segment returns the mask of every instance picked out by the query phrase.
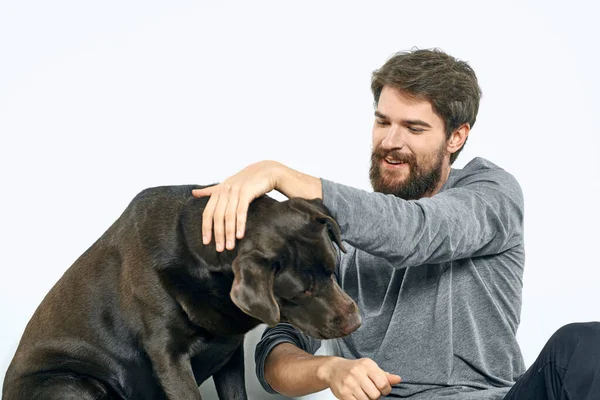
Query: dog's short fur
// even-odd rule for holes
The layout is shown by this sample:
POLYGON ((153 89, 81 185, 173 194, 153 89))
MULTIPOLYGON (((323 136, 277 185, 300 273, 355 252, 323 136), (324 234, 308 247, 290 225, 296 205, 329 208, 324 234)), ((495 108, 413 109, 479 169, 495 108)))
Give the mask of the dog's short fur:
POLYGON ((280 202, 266 196, 257 199, 250 205, 246 234, 233 251, 216 252, 213 244, 204 246, 201 239, 202 213, 208 198, 194 199, 190 192, 196 185, 150 188, 138 194, 121 216, 65 273, 43 300, 27 326, 5 378, 3 400, 63 399, 201 399, 198 386, 212 375, 220 399, 245 399, 243 344, 244 334, 262 322, 272 325, 285 320, 306 333, 317 338, 332 338, 349 334, 360 325, 357 306, 334 281, 336 253, 332 240, 343 250, 339 227, 319 200, 292 199, 280 202))

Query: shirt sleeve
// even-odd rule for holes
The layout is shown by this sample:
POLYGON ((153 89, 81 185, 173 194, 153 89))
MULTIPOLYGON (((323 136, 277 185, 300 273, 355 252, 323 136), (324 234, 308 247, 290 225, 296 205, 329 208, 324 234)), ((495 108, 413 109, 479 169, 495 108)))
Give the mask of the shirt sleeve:
POLYGON ((278 393, 265 381, 264 370, 265 360, 274 347, 282 343, 290 343, 307 352, 313 354, 320 348, 321 344, 320 340, 308 336, 295 329, 290 323, 281 323, 271 328, 267 327, 255 349, 255 353, 256 373, 258 380, 266 391, 270 393, 278 393))
POLYGON ((522 243, 523 225, 523 196, 519 184, 512 175, 500 168, 482 167, 464 174, 448 188, 431 197, 418 200, 404 200, 395 196, 369 192, 322 179, 323 201, 340 226, 343 240, 352 246, 378 257, 386 259, 398 268, 445 262, 470 257, 476 257, 500 253, 522 243))

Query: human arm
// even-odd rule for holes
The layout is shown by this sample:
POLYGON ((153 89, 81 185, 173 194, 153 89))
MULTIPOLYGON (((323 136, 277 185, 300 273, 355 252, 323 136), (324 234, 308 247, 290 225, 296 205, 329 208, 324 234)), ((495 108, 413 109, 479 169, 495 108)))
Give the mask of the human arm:
POLYGON ((476 159, 467 166, 453 187, 429 198, 407 201, 394 196, 368 192, 303 174, 274 161, 265 161, 253 164, 219 185, 193 192, 196 197, 212 195, 203 215, 203 233, 206 243, 210 240, 214 218, 214 233, 217 244, 224 242, 225 232, 230 243, 226 248, 233 248, 236 228, 238 238, 242 238, 249 203, 255 198, 274 189, 280 191, 289 197, 321 198, 339 224, 345 241, 357 248, 392 261, 397 268, 449 261, 462 258, 500 253, 522 242, 523 224, 523 198, 521 188, 513 176, 483 159, 476 159))
POLYGON ((322 179, 323 201, 339 224, 345 242, 363 251, 388 260, 397 268, 445 262, 470 257, 475 257, 501 253, 523 242, 523 199, 521 190, 515 178, 505 171, 482 159, 477 160, 454 177, 449 188, 429 198, 407 201, 394 196, 368 192, 322 179))
POLYGON ((266 329, 261 340, 257 346, 255 355, 257 376, 263 387, 269 392, 278 392, 287 396, 300 396, 330 388, 333 394, 340 399, 377 399, 390 393, 391 386, 400 382, 400 376, 387 373, 380 369, 375 362, 369 359, 349 360, 333 356, 316 356, 312 354, 319 348, 320 342, 301 333, 288 324, 280 324, 274 327, 266 329))

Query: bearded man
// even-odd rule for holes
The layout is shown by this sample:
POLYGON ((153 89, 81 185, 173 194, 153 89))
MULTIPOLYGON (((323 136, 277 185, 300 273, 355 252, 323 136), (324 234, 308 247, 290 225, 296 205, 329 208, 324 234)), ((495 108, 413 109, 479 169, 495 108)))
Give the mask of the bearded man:
POLYGON ((372 76, 372 88, 375 106, 370 174, 373 193, 304 174, 272 160, 255 163, 217 185, 194 192, 194 196, 211 196, 202 219, 204 242, 208 244, 213 235, 218 252, 235 247, 235 240, 243 237, 248 206, 253 199, 274 189, 289 197, 320 198, 340 225, 346 253, 338 251, 336 278, 344 290, 356 301, 361 312, 362 326, 350 335, 336 340, 337 356, 313 356, 321 341, 305 336, 284 322, 266 330, 255 352, 258 378, 266 390, 296 397, 329 388, 337 398, 355 400, 389 398, 432 399, 600 399, 600 323, 569 324, 555 333, 531 368, 526 371, 516 336, 520 319, 524 262, 523 220, 524 208, 521 186, 511 174, 484 158, 474 158, 461 169, 451 168, 476 121, 481 93, 474 70, 466 63, 436 49, 396 53, 372 76))

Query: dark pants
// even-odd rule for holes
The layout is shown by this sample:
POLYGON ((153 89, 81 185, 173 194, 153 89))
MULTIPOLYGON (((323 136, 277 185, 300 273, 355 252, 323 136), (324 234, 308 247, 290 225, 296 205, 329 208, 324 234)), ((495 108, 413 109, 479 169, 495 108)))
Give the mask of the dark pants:
POLYGON ((545 346, 536 361, 516 383, 506 396, 504 400, 535 400, 539 399, 560 400, 585 400, 600 399, 600 322, 590 322, 588 323, 573 323, 560 328, 550 339, 545 346))

